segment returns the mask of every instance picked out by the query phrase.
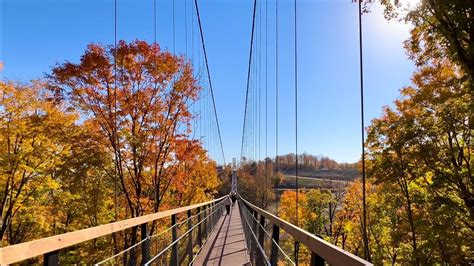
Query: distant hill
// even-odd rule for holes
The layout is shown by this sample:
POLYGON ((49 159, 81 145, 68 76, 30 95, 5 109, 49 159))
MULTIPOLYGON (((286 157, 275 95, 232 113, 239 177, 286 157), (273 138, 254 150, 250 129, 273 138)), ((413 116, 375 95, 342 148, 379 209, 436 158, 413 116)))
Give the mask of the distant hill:
MULTIPOLYGON (((299 170, 303 170, 312 172, 316 170, 326 170, 349 169, 357 169, 357 163, 340 163, 326 156, 318 155, 319 156, 311 155, 306 153, 298 154, 298 164, 299 170)), ((291 170, 295 169, 296 161, 296 156, 293 152, 289 154, 281 155, 278 156, 278 162, 280 170, 291 170)))
MULTIPOLYGON (((336 169, 334 170, 314 170, 310 171, 306 170, 302 171, 299 171, 298 187, 301 188, 312 189, 310 188, 329 189, 344 189, 348 184, 360 176, 357 169, 336 169)), ((281 172, 286 176, 284 178, 277 188, 280 189, 291 189, 296 188, 296 179, 294 170, 286 170, 281 172)))
MULTIPOLYGON (((332 159, 324 156, 315 156, 304 153, 299 155, 298 156, 298 165, 299 187, 304 188, 326 188, 345 187, 348 183, 353 181, 360 176, 360 174, 357 168, 357 163, 339 163, 332 159)), ((278 188, 283 189, 292 188, 296 188, 296 172, 295 168, 296 162, 296 158, 295 154, 288 154, 279 156, 279 170, 284 174, 285 178, 279 185, 278 188)))

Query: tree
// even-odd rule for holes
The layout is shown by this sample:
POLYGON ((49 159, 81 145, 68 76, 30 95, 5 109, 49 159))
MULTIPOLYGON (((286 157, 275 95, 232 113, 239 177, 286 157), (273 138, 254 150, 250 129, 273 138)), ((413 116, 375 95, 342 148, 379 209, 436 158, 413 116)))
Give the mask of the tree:
MULTIPOLYGON (((332 240, 335 245, 338 245, 352 253, 359 256, 363 254, 362 229, 362 186, 361 181, 357 179, 346 187, 345 193, 339 210, 337 211, 335 219, 332 240)), ((371 208, 372 208, 371 200, 374 194, 374 187, 369 180, 366 182, 367 212, 367 229, 369 232, 373 220, 371 208)), ((370 245, 369 247, 369 255, 371 252, 370 245)))
POLYGON ((323 233, 327 235, 325 231, 326 227, 329 225, 330 209, 335 203, 335 199, 333 195, 330 191, 324 191, 317 189, 312 189, 305 193, 306 199, 306 204, 305 209, 308 213, 308 219, 306 223, 305 229, 309 232, 322 237, 323 233))
POLYGON ((401 1, 381 0, 381 2, 385 7, 385 13, 387 18, 396 18, 401 19, 412 24, 411 37, 405 42, 405 46, 409 52, 410 58, 416 62, 418 66, 422 66, 431 61, 437 61, 447 59, 458 64, 463 70, 472 79, 474 72, 474 42, 473 44, 474 33, 473 29, 474 25, 474 4, 472 1, 456 0, 426 0, 415 6, 410 6, 407 11, 405 6, 401 5, 401 1))
MULTIPOLYGON (((461 68, 458 72, 458 78, 462 82, 467 82, 466 85, 469 89, 470 105, 470 110, 474 109, 474 8, 474 2, 470 0, 426 0, 415 6, 407 9, 401 5, 400 1, 380 0, 385 7, 385 13, 387 18, 396 18, 401 19, 413 25, 409 39, 405 41, 405 45, 409 58, 415 61, 416 65, 419 67, 442 61, 448 61, 455 66, 461 68)), ((470 112, 469 123, 471 129, 473 128, 474 112, 470 112)))
POLYGON ((72 127, 77 118, 76 114, 67 110, 64 105, 55 103, 51 94, 45 90, 41 82, 27 85, 23 85, 11 83, 0 83, 0 185, 1 189, 0 224, 0 236, 2 240, 8 231, 8 237, 7 242, 11 244, 20 242, 37 235, 33 234, 36 230, 46 232, 51 230, 45 221, 48 217, 48 208, 44 207, 44 202, 50 201, 49 192, 60 187, 60 182, 55 177, 56 169, 62 166, 71 146, 62 141, 72 127), (22 215, 23 219, 14 221, 18 215, 22 215), (31 226, 36 229, 31 231, 31 226))
MULTIPOLYGON (((200 89, 193 75, 192 67, 184 58, 162 51, 158 45, 136 40, 131 43, 120 41, 116 47, 106 47, 96 44, 90 44, 78 64, 67 62, 55 66, 49 76, 50 88, 55 92, 59 100, 69 100, 75 106, 79 107, 84 117, 94 130, 97 143, 110 152, 115 165, 115 182, 126 205, 127 212, 116 218, 140 216, 147 212, 159 210, 166 194, 183 185, 183 179, 186 173, 182 172, 191 157, 187 155, 189 151, 194 150, 193 156, 202 152, 194 149, 197 144, 190 141, 191 124, 192 114, 187 107, 197 99, 200 89)), ((136 244, 138 228, 133 227, 128 245, 136 244)), ((141 226, 141 237, 145 238, 148 232, 146 224, 141 226)), ((135 263, 135 254, 133 250, 130 254, 130 262, 135 263)), ((152 223, 151 232, 155 229, 156 223, 152 223)))
POLYGON ((306 193, 302 192, 298 193, 298 213, 296 213, 296 191, 292 190, 287 190, 282 193, 281 198, 279 216, 283 219, 293 224, 297 224, 296 222, 298 218, 298 224, 302 226, 307 222, 307 218, 308 213, 306 208, 307 204, 307 200, 306 193))
POLYGON ((269 157, 264 161, 253 161, 243 158, 237 173, 237 177, 238 191, 240 195, 254 204, 259 207, 265 209, 269 207, 271 202, 275 200, 275 194, 274 190, 276 185, 279 183, 282 176, 281 173, 276 173, 274 169, 273 163, 269 157))
POLYGON ((470 123, 471 106, 470 85, 461 79, 462 70, 448 61, 442 61, 421 68, 413 77, 413 86, 406 87, 401 92, 403 97, 395 102, 395 108, 386 107, 382 118, 374 119, 369 129, 367 144, 369 148, 370 175, 375 177, 376 182, 393 188, 397 187, 405 208, 401 215, 408 220, 414 263, 421 264, 437 261, 462 263, 469 258, 470 242, 473 238, 473 213, 474 185, 472 173, 472 127, 470 123), (453 236, 456 240, 455 244, 440 237, 444 233, 432 234, 438 230, 446 231, 449 226, 453 232, 463 232, 453 236), (464 250, 463 255, 457 256, 459 250, 464 250))

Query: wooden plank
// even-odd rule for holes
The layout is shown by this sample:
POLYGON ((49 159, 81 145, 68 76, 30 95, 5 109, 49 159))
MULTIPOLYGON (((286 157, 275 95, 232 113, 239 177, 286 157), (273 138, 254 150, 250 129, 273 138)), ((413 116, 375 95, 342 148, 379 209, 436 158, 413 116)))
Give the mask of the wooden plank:
POLYGON ((230 214, 221 216, 215 226, 209 237, 199 253, 197 254, 193 264, 197 266, 204 265, 250 265, 247 250, 243 228, 238 205, 236 203, 231 209, 230 214))
POLYGON ((293 225, 266 211, 252 204, 241 197, 240 197, 245 204, 262 215, 272 223, 278 226, 282 230, 283 230, 292 236, 298 241, 306 246, 310 250, 321 257, 330 264, 333 265, 372 265, 372 264, 332 244, 325 241, 302 229, 293 225))
POLYGON ((30 258, 38 256, 67 247, 120 231, 149 222, 164 218, 176 214, 184 212, 222 200, 228 196, 225 196, 218 199, 206 202, 183 207, 151 214, 119 221, 98 226, 72 232, 49 237, 6 247, 0 249, 0 265, 9 264, 22 261, 30 258))

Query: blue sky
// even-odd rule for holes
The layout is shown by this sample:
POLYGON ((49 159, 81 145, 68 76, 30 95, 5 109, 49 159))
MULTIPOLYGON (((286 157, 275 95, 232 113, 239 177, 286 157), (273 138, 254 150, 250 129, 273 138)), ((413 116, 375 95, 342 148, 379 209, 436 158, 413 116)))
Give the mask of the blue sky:
MULTIPOLYGON (((328 156, 342 162, 355 162, 360 156, 360 125, 357 5, 348 0, 298 0, 299 104, 299 151, 328 156)), ((113 0, 3 0, 1 8, 1 49, 0 60, 4 62, 3 79, 26 81, 43 76, 56 62, 77 61, 89 42, 112 44, 114 40, 113 0)), ((199 0, 200 9, 226 158, 239 157, 241 139, 253 0, 199 0)), ((364 14, 364 45, 366 126, 374 117, 380 116, 382 106, 391 104, 398 95, 398 90, 409 83, 415 65, 407 59, 402 42, 408 38, 409 26, 385 21, 380 7, 374 3, 371 14, 364 14)), ((280 0, 280 140, 279 145, 281 154, 295 151, 293 82, 293 1, 280 0)), ((153 42, 153 0, 118 0, 118 38, 128 40, 140 39, 153 42)), ((274 0, 269 0, 269 81, 268 156, 275 156, 274 83, 274 0)), ((157 26, 158 42, 166 49, 173 51, 172 0, 157 0, 157 26)), ((191 0, 175 0, 175 28, 176 52, 186 54, 184 7, 188 7, 188 27, 192 26, 191 0)), ((192 40, 188 29, 187 52, 191 56, 192 40)), ((265 154, 263 138, 261 156, 265 154)))

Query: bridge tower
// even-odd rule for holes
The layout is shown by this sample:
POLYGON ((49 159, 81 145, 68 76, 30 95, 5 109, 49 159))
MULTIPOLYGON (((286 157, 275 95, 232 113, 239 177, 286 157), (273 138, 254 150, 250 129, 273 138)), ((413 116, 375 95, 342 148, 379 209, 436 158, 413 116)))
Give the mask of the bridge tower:
POLYGON ((232 169, 231 189, 231 195, 237 195, 237 182, 236 169, 237 171, 236 162, 236 158, 233 158, 232 169))

